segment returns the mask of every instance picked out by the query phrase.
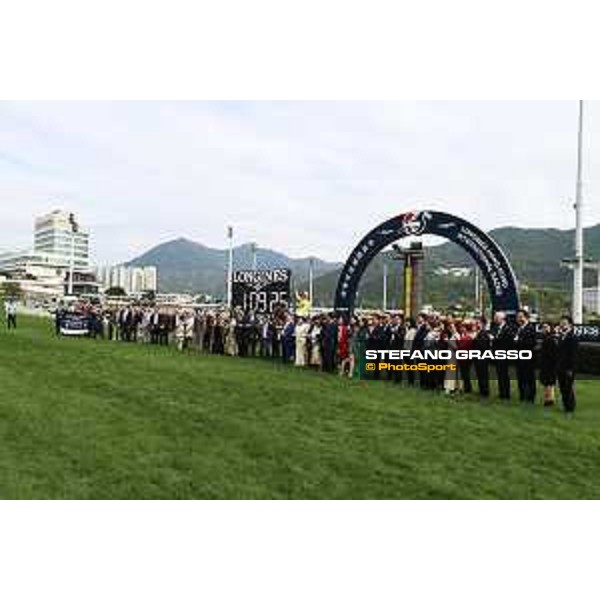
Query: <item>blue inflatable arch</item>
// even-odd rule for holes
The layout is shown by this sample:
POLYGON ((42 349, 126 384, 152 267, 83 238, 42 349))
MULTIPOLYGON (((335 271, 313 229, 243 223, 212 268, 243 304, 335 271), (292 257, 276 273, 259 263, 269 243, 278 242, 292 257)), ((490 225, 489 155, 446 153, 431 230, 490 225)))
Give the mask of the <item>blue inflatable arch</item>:
POLYGON ((339 313, 349 315, 353 313, 356 296, 361 277, 370 263, 383 249, 402 238, 427 234, 440 236, 459 245, 474 259, 485 279, 494 311, 504 311, 509 315, 513 315, 519 310, 519 298, 516 280, 512 268, 500 246, 488 235, 470 223, 459 217, 447 213, 432 211, 416 211, 402 214, 392 218, 376 227, 366 235, 351 253, 341 272, 336 289, 335 308, 339 313))

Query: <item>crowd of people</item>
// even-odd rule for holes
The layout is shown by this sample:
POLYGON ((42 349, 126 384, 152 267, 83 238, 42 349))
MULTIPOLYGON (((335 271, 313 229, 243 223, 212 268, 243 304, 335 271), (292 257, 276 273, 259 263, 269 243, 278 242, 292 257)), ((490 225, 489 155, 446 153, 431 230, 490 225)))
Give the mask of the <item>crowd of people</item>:
MULTIPOLYGON (((513 320, 501 312, 496 313, 491 324, 483 318, 457 318, 450 315, 420 313, 415 319, 396 314, 374 312, 352 317, 349 322, 333 313, 299 316, 279 306, 270 316, 222 308, 204 309, 130 305, 115 307, 86 304, 70 309, 86 316, 91 336, 113 340, 163 345, 175 344, 179 350, 193 349, 207 353, 244 357, 260 357, 278 360, 288 364, 346 376, 386 380, 392 383, 442 392, 450 397, 474 393, 485 399, 491 395, 490 380, 496 380, 499 399, 510 402, 512 390, 511 379, 516 379, 519 399, 524 403, 534 403, 538 395, 538 387, 542 388, 541 400, 546 407, 554 406, 557 386, 565 413, 573 414, 576 404, 574 388, 576 368, 577 344, 571 319, 565 316, 557 326, 543 323, 541 339, 527 312, 522 309, 513 320), (536 360, 449 359, 456 368, 432 371, 395 370, 364 372, 364 359, 366 350, 430 350, 532 350, 536 360)), ((56 330, 58 334, 65 311, 56 312, 56 330)))

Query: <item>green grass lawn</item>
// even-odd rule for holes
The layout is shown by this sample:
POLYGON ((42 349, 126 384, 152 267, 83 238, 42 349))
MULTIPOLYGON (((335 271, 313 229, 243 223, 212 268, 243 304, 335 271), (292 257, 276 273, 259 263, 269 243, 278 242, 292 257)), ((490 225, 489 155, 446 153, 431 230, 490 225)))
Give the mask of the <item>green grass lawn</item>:
POLYGON ((21 318, 17 333, 0 329, 0 498, 600 498, 600 382, 578 383, 579 409, 575 420, 568 420, 558 411, 479 403, 475 397, 453 404, 443 398, 382 383, 353 382, 264 361, 177 353, 172 349, 79 339, 54 338, 50 321, 21 318))

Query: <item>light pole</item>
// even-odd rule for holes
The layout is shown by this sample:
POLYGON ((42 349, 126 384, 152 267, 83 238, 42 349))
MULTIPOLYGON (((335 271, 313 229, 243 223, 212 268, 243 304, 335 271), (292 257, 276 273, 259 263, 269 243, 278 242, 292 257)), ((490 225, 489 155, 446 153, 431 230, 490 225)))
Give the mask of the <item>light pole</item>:
POLYGON ((68 295, 73 296, 74 278, 75 248, 75 238, 78 231, 78 226, 73 213, 70 213, 69 217, 69 221, 71 228, 71 237, 70 264, 69 272, 68 289, 68 295))
POLYGON ((383 296, 382 303, 384 312, 387 310, 387 292, 388 266, 387 262, 383 256, 383 296))
POLYGON ((313 288, 314 274, 313 276, 314 266, 314 258, 310 257, 312 258, 309 258, 309 298, 312 305, 313 301, 313 292, 314 292, 313 288))
POLYGON ((583 140, 583 120, 584 112, 583 101, 579 100, 579 107, 578 147, 577 156, 577 173, 576 196, 575 208, 576 218, 575 243, 575 263, 573 271, 573 304, 572 313, 573 319, 576 324, 583 324, 583 286, 584 264, 584 251, 583 228, 582 216, 583 204, 582 162, 583 140))
POLYGON ((252 258, 252 270, 256 270, 257 268, 257 252, 258 248, 256 243, 252 242, 251 246, 252 258))
POLYGON ((597 281, 596 300, 596 312, 597 316, 600 316, 600 263, 598 264, 597 277, 597 281))
POLYGON ((228 259, 227 282, 227 304, 230 309, 232 306, 232 288, 233 266, 233 226, 228 226, 227 230, 227 234, 229 246, 228 251, 228 259))
POLYGON ((475 272, 475 312, 479 315, 483 315, 483 311, 481 273, 479 268, 476 264, 474 268, 475 272))

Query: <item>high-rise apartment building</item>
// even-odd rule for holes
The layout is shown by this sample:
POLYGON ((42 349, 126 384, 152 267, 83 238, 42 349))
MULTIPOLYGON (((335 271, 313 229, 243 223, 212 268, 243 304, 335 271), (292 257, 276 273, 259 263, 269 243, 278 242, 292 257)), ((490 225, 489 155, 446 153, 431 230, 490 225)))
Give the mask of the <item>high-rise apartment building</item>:
POLYGON ((105 290, 115 286, 121 288, 128 294, 140 294, 144 292, 157 292, 158 288, 158 272, 155 266, 134 267, 122 265, 115 266, 101 266, 96 269, 96 276, 98 281, 105 290))
POLYGON ((89 234, 81 230, 73 214, 62 210, 56 210, 35 219, 34 232, 34 252, 55 255, 57 262, 71 264, 72 255, 75 270, 81 269, 86 270, 90 267, 89 254, 89 234))
POLYGON ((34 246, 32 250, 0 253, 0 271, 6 277, 19 283, 27 296, 58 299, 67 293, 70 287, 71 265, 73 266, 73 283, 72 288, 74 294, 96 294, 98 287, 91 273, 89 255, 89 234, 81 230, 73 213, 56 210, 34 220, 34 246))
POLYGON ((144 266, 143 281, 143 290, 150 290, 156 292, 158 289, 158 272, 157 267, 153 266, 144 266))

